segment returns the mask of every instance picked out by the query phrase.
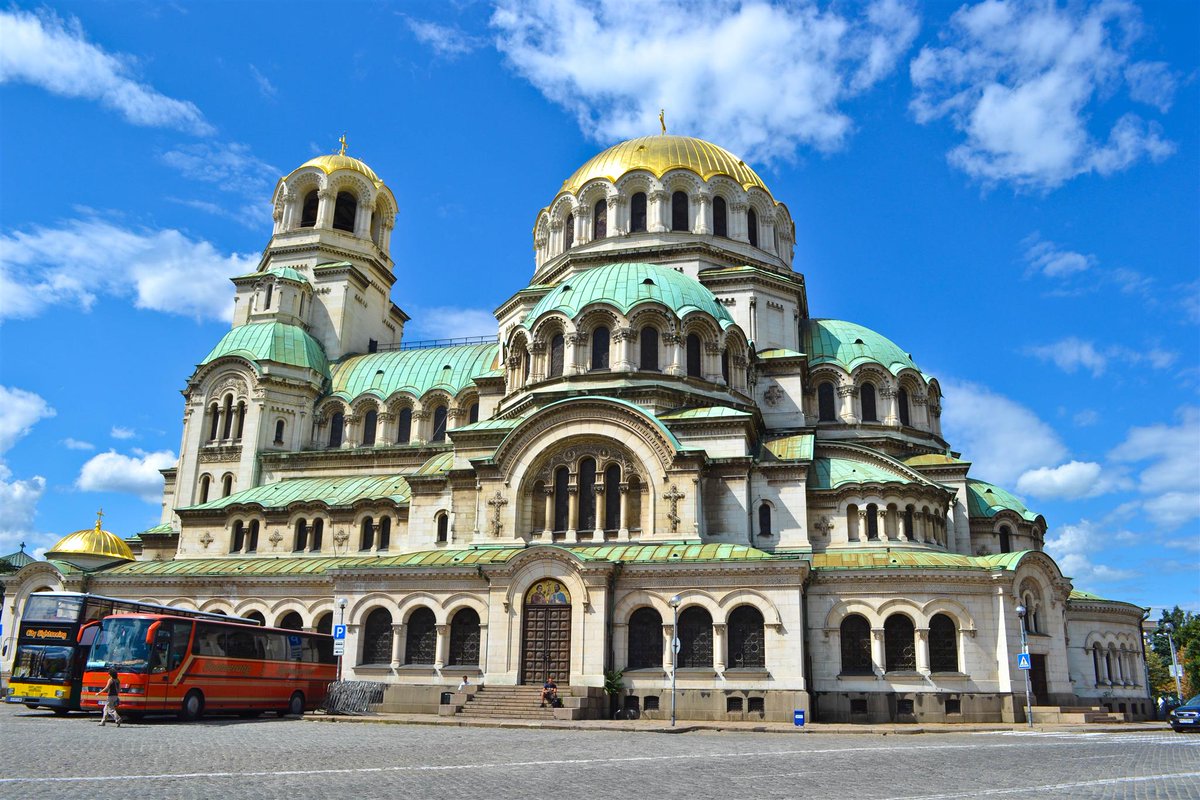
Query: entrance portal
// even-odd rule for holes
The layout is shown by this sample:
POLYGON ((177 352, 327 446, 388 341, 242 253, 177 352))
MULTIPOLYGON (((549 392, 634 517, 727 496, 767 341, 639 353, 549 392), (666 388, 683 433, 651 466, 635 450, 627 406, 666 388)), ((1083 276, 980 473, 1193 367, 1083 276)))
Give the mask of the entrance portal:
POLYGON ((521 683, 539 685, 552 675, 559 686, 569 683, 571 647, 571 607, 569 594, 561 582, 553 579, 544 579, 533 584, 527 592, 524 601, 522 639, 521 683))
POLYGON ((1030 684, 1035 704, 1044 705, 1048 703, 1048 692, 1046 666, 1046 656, 1042 654, 1031 654, 1030 684))

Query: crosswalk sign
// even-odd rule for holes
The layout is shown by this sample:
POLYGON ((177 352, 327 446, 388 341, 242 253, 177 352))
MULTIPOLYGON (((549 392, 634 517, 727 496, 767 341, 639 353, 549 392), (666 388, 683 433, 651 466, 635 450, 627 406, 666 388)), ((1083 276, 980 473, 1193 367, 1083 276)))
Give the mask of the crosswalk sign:
POLYGON ((1030 656, 1027 652, 1018 654, 1017 663, 1018 669, 1023 670, 1031 670, 1031 665, 1030 656))

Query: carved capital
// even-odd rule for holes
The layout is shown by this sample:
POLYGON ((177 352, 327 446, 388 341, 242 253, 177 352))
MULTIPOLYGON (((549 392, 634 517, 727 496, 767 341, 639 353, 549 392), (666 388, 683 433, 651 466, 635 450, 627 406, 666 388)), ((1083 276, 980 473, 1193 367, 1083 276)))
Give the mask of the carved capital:
POLYGON ((837 389, 838 396, 843 397, 851 397, 859 395, 859 391, 857 386, 839 386, 837 389))

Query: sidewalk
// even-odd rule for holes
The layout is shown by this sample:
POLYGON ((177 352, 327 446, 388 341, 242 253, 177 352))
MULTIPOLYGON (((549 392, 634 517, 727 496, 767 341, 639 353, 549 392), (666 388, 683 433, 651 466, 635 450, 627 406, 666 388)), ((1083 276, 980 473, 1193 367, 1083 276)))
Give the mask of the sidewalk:
POLYGON ((423 714, 374 713, 358 716, 330 715, 318 713, 305 715, 304 721, 330 723, 363 723, 498 728, 519 728, 660 733, 725 732, 844 734, 907 735, 945 733, 1025 732, 1052 733, 1128 733, 1171 732, 1167 722, 1135 722, 1110 724, 1036 725, 1031 728, 1024 724, 997 723, 861 724, 814 723, 799 727, 787 723, 678 721, 674 728, 665 720, 562 720, 532 721, 515 719, 477 718, 423 714))

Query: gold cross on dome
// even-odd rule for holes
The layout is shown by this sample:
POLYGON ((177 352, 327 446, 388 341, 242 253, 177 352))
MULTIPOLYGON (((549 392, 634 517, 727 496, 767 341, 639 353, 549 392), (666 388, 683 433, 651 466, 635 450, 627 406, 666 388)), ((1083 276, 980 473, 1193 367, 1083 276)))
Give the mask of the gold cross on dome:
POLYGON ((343 133, 338 140, 340 144, 340 150, 338 155, 343 156, 345 155, 347 146, 346 141, 346 135, 347 134, 343 133))
POLYGON ((96 530, 101 530, 102 520, 104 514, 102 507, 98 509, 97 513, 96 530))
POLYGON ((661 129, 661 133, 664 135, 666 134, 665 115, 665 109, 660 109, 659 120, 661 129))

